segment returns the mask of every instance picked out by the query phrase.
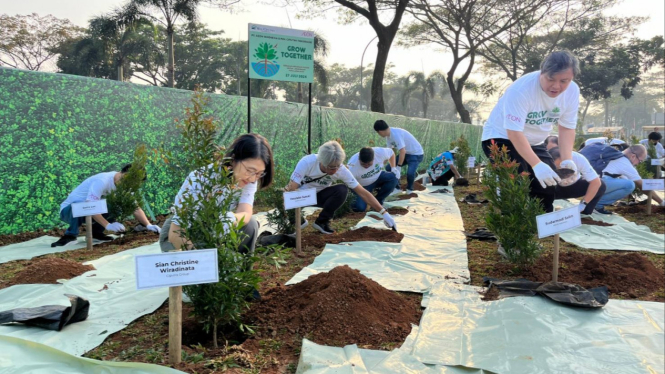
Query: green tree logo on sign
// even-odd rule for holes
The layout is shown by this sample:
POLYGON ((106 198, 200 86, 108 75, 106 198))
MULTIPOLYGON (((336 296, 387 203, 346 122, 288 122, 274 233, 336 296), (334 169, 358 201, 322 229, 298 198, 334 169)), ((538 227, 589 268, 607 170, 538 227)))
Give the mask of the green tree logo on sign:
POLYGON ((266 77, 270 77, 278 73, 280 66, 274 61, 278 59, 276 51, 277 45, 272 45, 268 43, 261 43, 255 50, 253 57, 258 61, 251 64, 254 71, 261 76, 266 77))

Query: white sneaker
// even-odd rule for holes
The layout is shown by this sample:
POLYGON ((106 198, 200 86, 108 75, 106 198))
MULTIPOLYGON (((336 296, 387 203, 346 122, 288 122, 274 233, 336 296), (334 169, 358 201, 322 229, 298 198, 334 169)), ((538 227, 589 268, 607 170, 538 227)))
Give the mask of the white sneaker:
POLYGON ((389 195, 390 196, 397 195, 401 193, 403 191, 396 189, 392 191, 389 195))
POLYGON ((406 194, 410 194, 413 193, 413 190, 406 190, 405 192, 406 194))

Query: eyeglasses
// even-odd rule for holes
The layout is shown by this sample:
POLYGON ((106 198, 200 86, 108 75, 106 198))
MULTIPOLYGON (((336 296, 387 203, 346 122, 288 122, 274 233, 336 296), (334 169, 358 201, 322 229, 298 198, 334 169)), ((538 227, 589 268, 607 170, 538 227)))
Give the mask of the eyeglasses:
POLYGON ((328 170, 333 171, 340 169, 341 165, 340 163, 340 165, 332 166, 324 166, 324 168, 328 170))
POLYGON ((638 161, 638 164, 644 161, 647 158, 640 160, 640 159, 636 153, 631 151, 631 152, 635 157, 638 161))
POLYGON ((249 177, 255 177, 258 179, 263 178, 266 174, 266 172, 265 171, 261 172, 259 172, 252 168, 248 168, 242 161, 239 161, 243 166, 249 175, 249 177))

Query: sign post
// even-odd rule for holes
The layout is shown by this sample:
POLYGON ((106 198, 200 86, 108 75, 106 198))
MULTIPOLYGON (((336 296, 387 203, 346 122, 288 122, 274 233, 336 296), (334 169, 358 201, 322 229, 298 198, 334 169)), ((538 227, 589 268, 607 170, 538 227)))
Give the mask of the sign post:
POLYGON ((178 251, 156 254, 139 255, 135 256, 136 283, 138 290, 165 287, 169 286, 169 362, 174 365, 181 362, 182 328, 182 286, 207 283, 215 283, 219 281, 217 249, 202 249, 204 250, 178 251))
POLYGON ((559 235, 562 232, 581 226, 581 218, 578 206, 574 206, 565 209, 537 216, 536 218, 539 238, 543 238, 549 236, 554 235, 554 244, 553 263, 552 280, 557 283, 558 280, 559 256, 559 244, 560 240, 559 235))
POLYGON ((103 199, 101 200, 84 202, 80 203, 75 203, 71 204, 72 214, 73 217, 81 217, 85 216, 86 230, 86 250, 92 250, 92 216, 94 215, 107 213, 108 211, 106 200, 103 199))
POLYGON ((295 222, 296 230, 296 254, 301 255, 301 212, 300 208, 308 206, 312 206, 317 204, 317 200, 316 189, 312 188, 307 188, 305 189, 299 189, 295 191, 287 192, 283 192, 284 200, 284 205, 286 210, 292 209, 296 208, 296 224, 295 222))
MULTIPOLYGON (((652 197, 655 190, 665 190, 665 180, 661 179, 642 179, 642 190, 647 191, 647 212, 646 210, 647 215, 650 215, 652 210, 651 203, 652 197)), ((657 172, 657 176, 661 173, 657 172)))
POLYGON ((470 179, 470 170, 473 168, 475 168, 475 157, 473 156, 469 156, 467 162, 467 180, 470 179))

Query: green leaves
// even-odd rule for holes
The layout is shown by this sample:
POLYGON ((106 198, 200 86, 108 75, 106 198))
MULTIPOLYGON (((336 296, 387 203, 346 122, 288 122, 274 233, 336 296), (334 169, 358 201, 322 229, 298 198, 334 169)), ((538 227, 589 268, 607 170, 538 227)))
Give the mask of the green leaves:
POLYGON ((259 45, 259 47, 255 49, 255 52, 254 57, 255 57, 260 60, 273 60, 277 59, 277 56, 276 51, 273 47, 273 46, 267 43, 263 43, 259 45))

